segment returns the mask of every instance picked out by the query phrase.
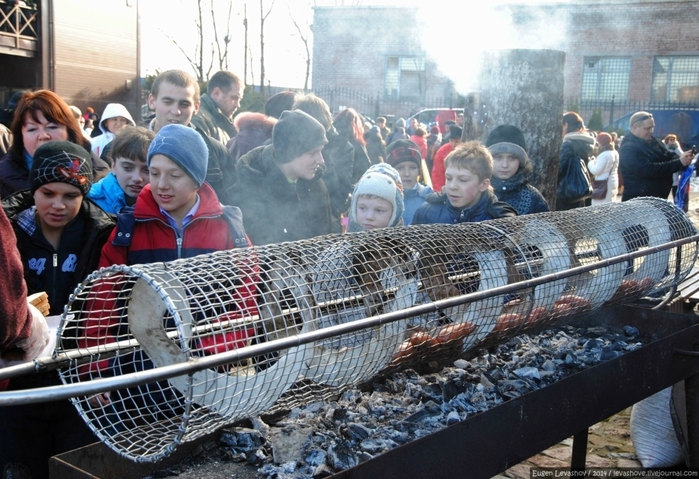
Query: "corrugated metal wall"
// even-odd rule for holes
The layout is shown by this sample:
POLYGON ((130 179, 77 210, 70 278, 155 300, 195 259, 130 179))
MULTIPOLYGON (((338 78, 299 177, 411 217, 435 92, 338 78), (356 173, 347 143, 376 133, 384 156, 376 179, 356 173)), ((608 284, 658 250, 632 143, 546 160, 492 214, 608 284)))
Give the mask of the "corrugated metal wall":
POLYGON ((83 110, 91 105, 99 115, 109 102, 118 102, 125 105, 136 121, 140 120, 139 93, 140 86, 138 6, 138 0, 54 0, 52 5, 53 19, 53 47, 49 61, 54 68, 50 87, 70 104, 74 104, 83 110))

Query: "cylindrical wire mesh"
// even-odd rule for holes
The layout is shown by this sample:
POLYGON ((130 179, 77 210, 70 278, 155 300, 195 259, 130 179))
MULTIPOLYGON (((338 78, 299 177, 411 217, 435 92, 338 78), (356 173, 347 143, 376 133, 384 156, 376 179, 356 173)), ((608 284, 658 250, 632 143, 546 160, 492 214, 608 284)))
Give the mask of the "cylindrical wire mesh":
POLYGON ((662 245, 698 234, 684 213, 663 200, 644 198, 626 202, 470 224, 413 226, 323 237, 291 243, 225 251, 170 263, 112 267, 95 272, 75 291, 61 323, 56 354, 77 351, 81 353, 59 372, 64 383, 76 383, 190 361, 206 356, 297 335, 473 293, 483 293, 480 299, 456 306, 427 308, 404 318, 307 344, 303 344, 220 367, 145 385, 113 391, 108 406, 93 406, 86 396, 73 399, 75 406, 100 439, 119 454, 137 461, 154 461, 170 453, 178 444, 205 435, 225 423, 323 398, 345 387, 365 381, 382 370, 434 355, 457 355, 486 341, 509 337, 525 329, 553 325, 562 317, 590 312, 607 305, 624 303, 678 284, 690 271, 698 257, 696 241, 663 250, 662 245), (638 257, 566 277, 567 270, 638 251, 638 257), (550 275, 552 279, 532 286, 531 280, 550 275), (499 288, 522 283, 501 295, 499 288))

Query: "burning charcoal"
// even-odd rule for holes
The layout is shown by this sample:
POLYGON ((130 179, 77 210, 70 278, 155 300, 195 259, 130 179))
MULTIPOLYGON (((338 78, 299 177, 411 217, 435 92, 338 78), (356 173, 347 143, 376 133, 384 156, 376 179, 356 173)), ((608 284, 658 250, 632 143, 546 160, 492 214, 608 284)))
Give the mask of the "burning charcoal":
POLYGON ((247 459, 246 455, 242 452, 238 453, 234 453, 231 449, 225 451, 223 455, 220 459, 223 462, 234 462, 238 463, 245 462, 247 459))
POLYGON ((467 369, 470 365, 471 364, 467 361, 462 359, 459 359, 453 362, 454 367, 461 369, 467 369))
POLYGON ((348 437, 353 440, 357 441, 361 441, 367 438, 372 434, 372 430, 366 427, 361 424, 355 423, 349 423, 347 426, 348 437))
POLYGON ((618 352, 614 350, 609 346, 604 346, 606 347, 603 347, 601 352, 600 359, 601 361, 605 361, 616 358, 619 354, 618 352))
POLYGON ((247 464, 259 467, 263 465, 268 459, 268 458, 265 454, 260 448, 255 451, 247 454, 247 464))
POLYGON ((639 330, 635 327, 627 325, 623 327, 623 330, 626 335, 631 338, 635 338, 636 337, 640 334, 639 330))
POLYGON ((328 449, 328 463, 337 471, 348 469, 357 465, 359 462, 358 458, 354 454, 351 447, 343 441, 342 443, 334 444, 328 449))
POLYGON ((602 346, 602 341, 596 338, 594 338, 586 341, 583 346, 585 350, 597 350, 601 348, 602 346))
POLYGON ((554 362, 550 360, 545 360, 541 366, 541 369, 548 372, 552 372, 556 370, 556 366, 554 362))
POLYGON ((371 454, 378 454, 386 451, 390 449, 389 443, 396 445, 393 441, 388 440, 388 441, 381 439, 369 438, 361 441, 360 446, 361 450, 371 454))
POLYGON ((534 367, 525 367, 514 370, 514 374, 521 378, 525 378, 540 379, 539 370, 534 367))
POLYGON ((315 479, 319 479, 329 477, 333 475, 333 472, 331 468, 325 464, 320 464, 313 470, 311 478, 315 479))
POLYGON ((450 380, 445 382, 442 387, 442 392, 443 400, 448 402, 450 400, 455 396, 461 392, 463 388, 460 384, 454 381, 450 380))
POLYGON ((328 457, 327 453, 321 449, 313 449, 307 453, 304 461, 310 466, 319 466, 322 464, 324 464, 328 457))
POLYGON ((495 385, 490 381, 486 375, 481 373, 480 378, 480 383, 483 387, 485 391, 491 391, 494 389, 495 385))
POLYGON ((460 415, 456 411, 452 411, 447 415, 446 422, 447 425, 451 425, 457 423, 461 421, 460 415))

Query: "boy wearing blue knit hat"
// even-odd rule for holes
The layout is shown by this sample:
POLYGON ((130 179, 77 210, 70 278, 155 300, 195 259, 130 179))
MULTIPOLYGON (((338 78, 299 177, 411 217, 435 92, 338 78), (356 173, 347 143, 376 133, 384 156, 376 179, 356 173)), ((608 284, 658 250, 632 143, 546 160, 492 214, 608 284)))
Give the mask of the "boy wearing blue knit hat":
MULTIPOLYGON (((118 264, 129 265, 171 261, 219 251, 251 246, 243 226, 242 214, 239 208, 232 206, 222 206, 212 187, 206 182, 208 155, 206 144, 197 130, 178 124, 169 124, 160 129, 149 147, 147 158, 150 180, 140 193, 134 206, 122 209, 118 215, 117 226, 102 249, 99 268, 118 264)), ((112 311, 118 307, 116 298, 107 292, 96 305, 88 304, 89 318, 86 322, 87 335, 79 341, 80 348, 106 345, 116 340, 121 326, 112 311)), ((239 264, 242 279, 229 291, 238 308, 234 316, 252 316, 257 314, 255 296, 257 274, 252 263, 239 264)), ((253 329, 240 329, 215 334, 196 345, 206 354, 221 352, 245 346, 254 333, 253 329)), ((134 365, 126 361, 105 361, 90 364, 89 372, 93 374, 112 374, 111 369, 119 370, 123 373, 133 372, 134 365)), ((170 398, 178 395, 171 388, 155 383, 144 386, 157 402, 163 395, 170 398)), ((106 406, 114 399, 109 392, 90 397, 90 404, 106 406)), ((148 370, 152 367, 149 359, 141 367, 148 370)), ((149 403, 151 399, 149 395, 143 395, 143 401, 149 403)))
POLYGON ((237 207, 226 207, 225 213, 214 190, 205 180, 207 172, 208 156, 207 146, 201 136, 193 129, 179 124, 169 124, 160 129, 148 149, 147 162, 149 170, 150 184, 144 187, 133 206, 119 213, 119 224, 102 251, 100 267, 116 264, 129 264, 168 261, 210 252, 249 245, 242 223, 242 214, 237 207))

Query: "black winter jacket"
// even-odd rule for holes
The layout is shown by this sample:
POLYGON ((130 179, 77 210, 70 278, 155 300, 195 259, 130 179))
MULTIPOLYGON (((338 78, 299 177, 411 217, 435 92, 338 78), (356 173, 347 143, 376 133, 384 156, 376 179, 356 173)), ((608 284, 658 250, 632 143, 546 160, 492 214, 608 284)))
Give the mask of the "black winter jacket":
POLYGON ((682 170, 683 166, 676 153, 669 151, 661 141, 655 138, 648 142, 628 132, 624 138, 619 152, 620 160, 620 170, 624 186, 622 201, 626 201, 635 197, 650 196, 667 199, 672 187, 672 173, 682 170))
POLYGON ((238 182, 223 195, 227 203, 238 207, 242 210, 245 229, 254 246, 304 239, 331 233, 331 218, 330 201, 327 188, 321 178, 322 174, 320 169, 313 180, 300 179, 293 183, 289 182, 275 162, 273 144, 254 149, 239 159, 238 166, 238 182))
POLYGON ((102 247, 116 224, 114 217, 106 213, 89 199, 84 198, 79 214, 64 229, 59 246, 57 251, 45 238, 36 224, 32 208, 34 200, 29 190, 24 190, 2 200, 2 205, 13 227, 24 268, 24 275, 29 294, 44 291, 48 293, 51 315, 60 314, 75 288, 88 274, 97 269, 102 247))

